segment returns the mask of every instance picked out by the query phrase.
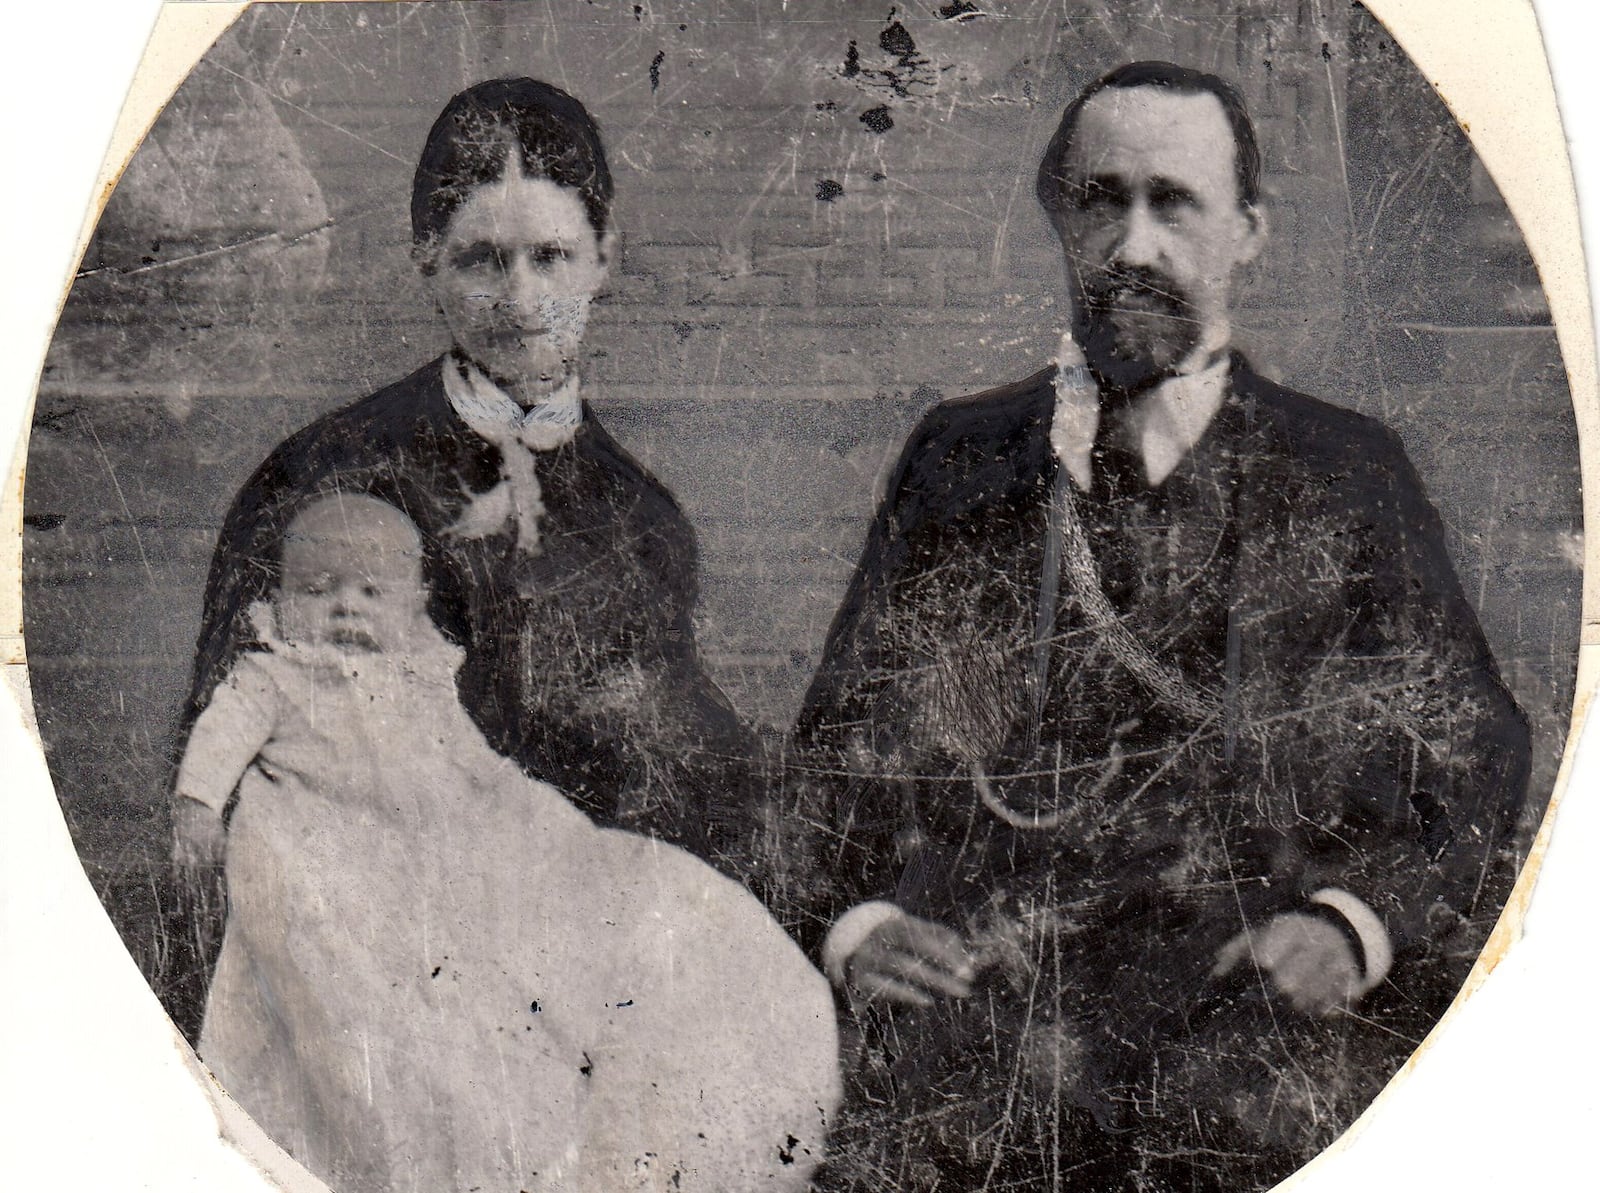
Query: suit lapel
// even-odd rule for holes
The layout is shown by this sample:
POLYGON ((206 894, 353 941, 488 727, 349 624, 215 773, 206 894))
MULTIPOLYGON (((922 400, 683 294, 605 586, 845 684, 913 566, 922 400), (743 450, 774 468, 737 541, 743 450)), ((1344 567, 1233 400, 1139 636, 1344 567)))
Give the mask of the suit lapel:
MULTIPOLYGON (((1260 686, 1273 676, 1277 688, 1303 680, 1306 668, 1293 661, 1298 656, 1309 663, 1337 646, 1347 618, 1347 588, 1355 568, 1352 538, 1336 507, 1329 508, 1329 477, 1303 459, 1257 391, 1265 385, 1249 374, 1243 380, 1241 402, 1245 431, 1240 445, 1241 469, 1237 496, 1238 553, 1230 585, 1230 605, 1240 681, 1260 699, 1260 686)), ((1293 699, 1281 690, 1276 699, 1293 699)))

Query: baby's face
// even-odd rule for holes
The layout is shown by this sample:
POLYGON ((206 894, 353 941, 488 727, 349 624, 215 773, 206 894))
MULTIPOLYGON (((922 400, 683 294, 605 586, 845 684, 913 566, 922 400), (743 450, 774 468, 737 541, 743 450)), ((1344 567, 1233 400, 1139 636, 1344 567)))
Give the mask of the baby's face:
POLYGON ((329 525, 329 518, 305 527, 298 519, 285 540, 281 584, 276 610, 279 633, 290 643, 326 645, 347 653, 381 653, 399 650, 409 639, 418 618, 426 617, 426 599, 415 532, 407 525, 354 516, 347 506, 337 524, 329 525))

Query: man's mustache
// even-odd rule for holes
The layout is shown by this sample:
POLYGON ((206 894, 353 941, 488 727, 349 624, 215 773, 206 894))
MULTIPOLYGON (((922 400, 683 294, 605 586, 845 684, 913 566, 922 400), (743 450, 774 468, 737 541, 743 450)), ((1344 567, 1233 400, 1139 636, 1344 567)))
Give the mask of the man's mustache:
POLYGON ((1156 270, 1143 267, 1115 267, 1098 275, 1085 289, 1085 304, 1093 315, 1103 316, 1124 308, 1144 311, 1165 311, 1175 316, 1185 316, 1191 308, 1187 293, 1177 282, 1156 270))

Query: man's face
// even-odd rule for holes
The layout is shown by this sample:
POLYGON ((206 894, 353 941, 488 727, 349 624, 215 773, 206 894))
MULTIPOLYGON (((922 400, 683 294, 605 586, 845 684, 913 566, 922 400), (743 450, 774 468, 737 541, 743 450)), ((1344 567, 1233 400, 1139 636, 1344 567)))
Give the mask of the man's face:
POLYGON ((1067 258, 1074 305, 1074 331, 1093 370, 1112 389, 1133 393, 1202 361, 1227 344, 1229 307, 1235 272, 1258 253, 1264 232, 1258 213, 1241 205, 1235 168, 1235 141, 1221 102, 1210 93, 1190 94, 1149 86, 1102 91, 1086 103, 1063 167, 1063 208, 1054 218, 1067 258))
POLYGON ((594 231, 579 192, 544 178, 526 178, 514 154, 506 177, 478 188, 454 213, 444 233, 424 262, 430 285, 458 348, 515 398, 533 398, 560 385, 577 360, 592 300, 607 275, 609 247, 594 231))

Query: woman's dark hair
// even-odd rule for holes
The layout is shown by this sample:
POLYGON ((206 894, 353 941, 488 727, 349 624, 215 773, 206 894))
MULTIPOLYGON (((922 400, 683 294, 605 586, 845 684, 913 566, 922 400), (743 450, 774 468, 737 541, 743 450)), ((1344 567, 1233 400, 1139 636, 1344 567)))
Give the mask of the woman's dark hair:
POLYGON ((518 154, 526 177, 543 178, 578 191, 597 238, 606 232, 613 195, 613 180, 606 161, 598 127, 582 104, 563 90, 532 78, 510 78, 481 82, 453 96, 431 128, 414 177, 411 204, 413 242, 424 245, 442 235, 455 212, 476 188, 502 179, 518 154))
POLYGON ((1218 76, 1167 62, 1149 61, 1122 65, 1089 84, 1067 107, 1040 164, 1036 182, 1037 197, 1047 211, 1055 213, 1064 207, 1062 165, 1071 147, 1084 106, 1104 90, 1158 87, 1182 94, 1212 94, 1220 101, 1232 132, 1235 146, 1235 169, 1241 205, 1254 206, 1260 198, 1261 157, 1255 131, 1242 96, 1234 85, 1218 76))

